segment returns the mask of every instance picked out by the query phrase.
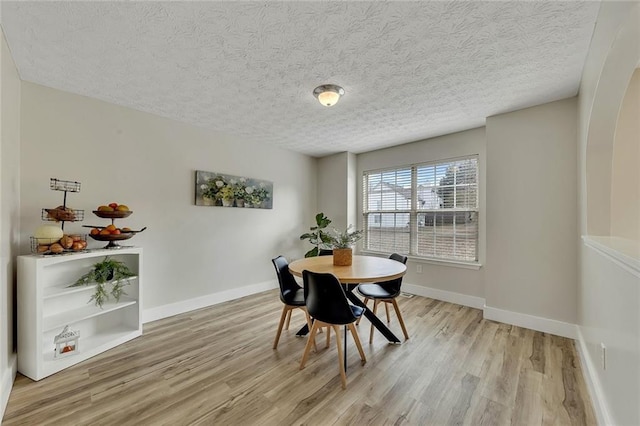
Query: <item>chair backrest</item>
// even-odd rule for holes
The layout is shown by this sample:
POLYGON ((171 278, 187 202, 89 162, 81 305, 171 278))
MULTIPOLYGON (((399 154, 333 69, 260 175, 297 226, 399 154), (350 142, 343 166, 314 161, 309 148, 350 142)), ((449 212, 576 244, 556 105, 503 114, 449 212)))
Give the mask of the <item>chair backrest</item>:
POLYGON ((318 256, 328 256, 333 255, 333 250, 331 249, 320 249, 319 252, 318 256))
POLYGON ((330 273, 315 273, 304 269, 303 275, 305 303, 310 316, 320 321, 332 324, 346 324, 354 322, 356 318, 349 304, 344 291, 337 277, 330 273))
POLYGON ((389 260, 390 259, 406 264, 408 257, 397 253, 393 253, 389 256, 389 260))
POLYGON ((280 291, 280 299, 285 303, 291 302, 297 290, 301 288, 289 270, 287 259, 281 255, 271 260, 275 268, 279 283, 280 291))
MULTIPOLYGON (((377 283, 382 287, 388 292, 393 295, 390 297, 395 297, 400 294, 400 292, 402 281, 402 277, 389 281, 377 283)), ((406 264, 409 257, 395 253, 393 253, 389 256, 389 260, 390 259, 406 264)))

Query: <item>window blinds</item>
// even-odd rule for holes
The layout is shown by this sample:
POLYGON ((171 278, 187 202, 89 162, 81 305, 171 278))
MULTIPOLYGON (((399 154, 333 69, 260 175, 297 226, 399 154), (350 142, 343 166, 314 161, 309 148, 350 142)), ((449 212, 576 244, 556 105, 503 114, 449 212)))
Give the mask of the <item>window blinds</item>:
POLYGON ((395 169, 365 172, 363 178, 363 207, 365 238, 365 250, 388 253, 395 252, 421 257, 460 261, 477 261, 478 219, 478 157, 465 157, 441 162, 427 163, 395 169))

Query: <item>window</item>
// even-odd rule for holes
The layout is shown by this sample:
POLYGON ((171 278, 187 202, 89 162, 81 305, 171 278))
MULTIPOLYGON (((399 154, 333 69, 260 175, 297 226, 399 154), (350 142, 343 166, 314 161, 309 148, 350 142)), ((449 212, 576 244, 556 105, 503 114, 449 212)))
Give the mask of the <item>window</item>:
POLYGON ((364 248, 369 251, 387 253, 396 252, 424 258, 470 262, 476 262, 478 257, 478 160, 476 156, 431 163, 427 163, 388 170, 368 171, 363 174, 363 210, 365 235, 364 248))

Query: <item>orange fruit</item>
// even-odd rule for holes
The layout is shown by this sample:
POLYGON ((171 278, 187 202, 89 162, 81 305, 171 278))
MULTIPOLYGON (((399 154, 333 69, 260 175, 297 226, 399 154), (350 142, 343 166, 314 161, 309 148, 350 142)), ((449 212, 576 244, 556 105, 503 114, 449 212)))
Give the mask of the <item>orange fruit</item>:
POLYGON ((118 229, 116 229, 110 233, 112 234, 110 235, 120 235, 121 233, 122 232, 118 229))
POLYGON ((111 233, 108 229, 104 228, 106 229, 102 229, 99 233, 101 235, 110 235, 111 233))
POLYGON ((100 230, 96 228, 92 228, 94 229, 91 229, 90 234, 92 235, 96 235, 100 234, 100 230))
POLYGON ((111 224, 112 225, 108 225, 105 229, 109 231, 110 232, 112 232, 116 230, 117 228, 116 229, 115 225, 111 224))

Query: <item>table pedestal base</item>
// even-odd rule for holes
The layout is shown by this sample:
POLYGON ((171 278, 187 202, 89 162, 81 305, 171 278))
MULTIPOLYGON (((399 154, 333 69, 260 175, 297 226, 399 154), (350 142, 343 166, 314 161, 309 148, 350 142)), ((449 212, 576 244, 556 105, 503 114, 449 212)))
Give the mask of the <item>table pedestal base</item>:
MULTIPOLYGON (((362 307, 364 310, 364 316, 373 324, 376 329, 380 331, 389 342, 395 344, 400 344, 401 342, 371 310, 354 294, 350 291, 345 292, 347 297, 354 305, 362 307)), ((306 324, 295 334, 301 337, 306 335, 309 331, 308 327, 306 324)), ((346 346, 346 340, 345 342, 345 348, 346 346)))

